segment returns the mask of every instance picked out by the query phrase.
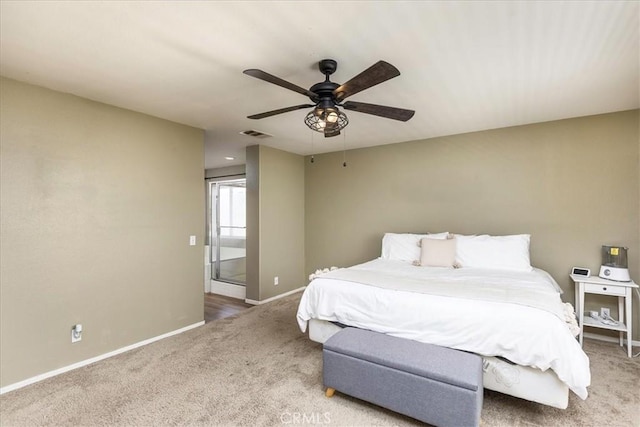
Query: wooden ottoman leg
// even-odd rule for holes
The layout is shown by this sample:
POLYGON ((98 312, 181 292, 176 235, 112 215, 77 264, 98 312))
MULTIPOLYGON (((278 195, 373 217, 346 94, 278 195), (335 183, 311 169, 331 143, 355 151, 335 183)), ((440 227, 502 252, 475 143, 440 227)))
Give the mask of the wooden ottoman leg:
POLYGON ((332 397, 334 395, 335 389, 330 387, 326 389, 326 397, 332 397))

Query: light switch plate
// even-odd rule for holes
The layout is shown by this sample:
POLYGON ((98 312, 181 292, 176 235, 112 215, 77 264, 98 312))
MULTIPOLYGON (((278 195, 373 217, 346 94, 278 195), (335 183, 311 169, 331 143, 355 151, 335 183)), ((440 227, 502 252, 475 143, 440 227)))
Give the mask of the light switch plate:
POLYGON ((195 235, 191 235, 189 241, 190 246, 195 246, 196 244, 196 237, 195 235))

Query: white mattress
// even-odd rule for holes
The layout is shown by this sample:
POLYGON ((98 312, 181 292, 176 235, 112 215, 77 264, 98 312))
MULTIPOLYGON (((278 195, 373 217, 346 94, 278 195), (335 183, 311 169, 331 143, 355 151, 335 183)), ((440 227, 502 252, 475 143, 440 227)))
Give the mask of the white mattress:
MULTIPOLYGON (((472 352, 486 357, 501 356, 519 365, 531 367, 543 371, 552 369, 560 380, 583 399, 587 397, 586 387, 591 383, 588 358, 563 321, 552 313, 526 305, 428 294, 366 285, 322 276, 313 280, 303 294, 298 311, 298 320, 301 330, 305 330, 309 319, 326 320, 406 338, 472 352)), ((553 290, 556 285, 549 275, 537 269, 528 273, 472 269, 451 269, 416 267, 404 262, 379 259, 349 268, 380 272, 385 275, 411 276, 424 275, 444 281, 453 274, 459 280, 497 275, 513 283, 514 289, 539 282, 540 287, 553 290)), ((557 301, 562 303, 554 289, 557 301)))
MULTIPOLYGON (((560 381, 555 373, 549 370, 543 371, 533 368, 510 364, 495 357, 483 357, 483 384, 484 388, 496 391, 516 397, 536 402, 561 409, 566 409, 568 405, 568 387, 560 381)), ((343 328, 327 321, 312 319, 309 322, 309 339, 319 343, 323 343, 334 334, 343 328)))

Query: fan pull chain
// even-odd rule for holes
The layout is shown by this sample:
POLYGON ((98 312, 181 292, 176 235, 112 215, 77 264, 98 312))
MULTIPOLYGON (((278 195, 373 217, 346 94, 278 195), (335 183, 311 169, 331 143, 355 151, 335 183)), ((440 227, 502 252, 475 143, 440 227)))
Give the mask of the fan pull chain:
POLYGON ((315 159, 314 161, 314 131, 311 131, 311 142, 312 154, 311 156, 310 163, 314 163, 315 159))
POLYGON ((342 135, 343 133, 343 167, 347 167, 346 156, 346 132, 343 128, 342 135))

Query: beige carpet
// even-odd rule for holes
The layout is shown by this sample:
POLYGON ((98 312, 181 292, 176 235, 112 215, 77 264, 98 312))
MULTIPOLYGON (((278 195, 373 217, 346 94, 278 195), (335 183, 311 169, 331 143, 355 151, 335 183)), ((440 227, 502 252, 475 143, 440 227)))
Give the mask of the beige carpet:
MULTIPOLYGON (((340 394, 329 399, 324 397, 321 381, 321 346, 308 340, 297 328, 295 314, 300 293, 277 301, 249 309, 234 317, 216 321, 190 331, 4 395, 0 397, 0 425, 5 426, 40 425, 113 425, 144 426, 183 425, 306 425, 313 424, 342 426, 371 425, 418 425, 418 422, 340 394)), ((559 410, 485 390, 482 426, 640 426, 640 360, 627 358, 625 352, 617 345, 586 340, 586 350, 592 362, 592 384, 589 398, 584 402, 572 394, 568 410, 559 410)))

